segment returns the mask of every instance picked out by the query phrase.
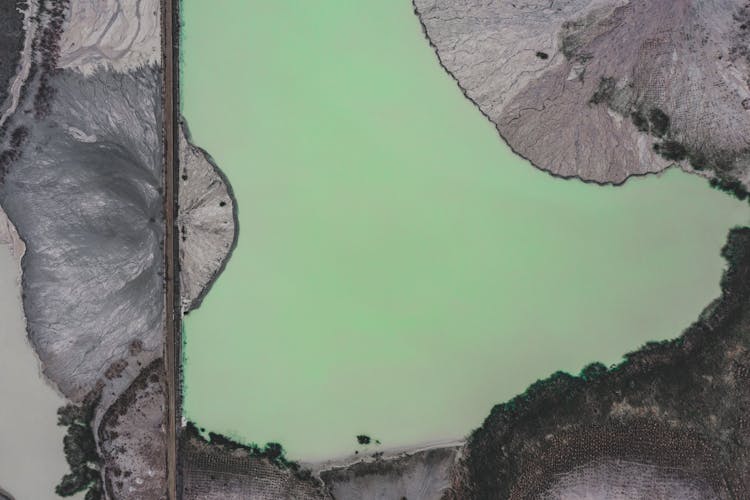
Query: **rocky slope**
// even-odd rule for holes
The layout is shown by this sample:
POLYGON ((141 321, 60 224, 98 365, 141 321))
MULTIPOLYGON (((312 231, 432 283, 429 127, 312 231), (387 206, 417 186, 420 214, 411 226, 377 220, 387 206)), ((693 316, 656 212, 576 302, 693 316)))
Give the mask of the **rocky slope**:
POLYGON ((689 171, 701 171, 731 190, 738 182, 748 185, 750 170, 750 67, 748 46, 750 9, 746 0, 595 0, 488 2, 481 0, 414 0, 414 8, 440 61, 466 95, 495 126, 508 144, 538 167, 559 176, 603 183, 623 183, 629 176, 657 172, 676 162, 689 171))
POLYGON ((0 201, 28 248, 23 262, 24 304, 30 337, 44 365, 45 373, 69 399, 79 400, 93 388, 111 364, 129 358, 132 343, 138 341, 141 349, 159 357, 162 343, 163 287, 161 244, 163 235, 161 162, 159 74, 146 68, 130 74, 99 73, 95 79, 71 72, 57 73, 49 81, 56 94, 44 119, 16 120, 13 134, 22 134, 25 146, 18 159, 4 170, 0 201))
POLYGON ((236 244, 239 226, 237 218, 237 208, 230 184, 207 152, 192 144, 186 122, 182 119, 180 130, 179 158, 180 172, 178 223, 180 235, 180 287, 183 312, 188 312, 198 306, 214 281, 223 270, 236 244))

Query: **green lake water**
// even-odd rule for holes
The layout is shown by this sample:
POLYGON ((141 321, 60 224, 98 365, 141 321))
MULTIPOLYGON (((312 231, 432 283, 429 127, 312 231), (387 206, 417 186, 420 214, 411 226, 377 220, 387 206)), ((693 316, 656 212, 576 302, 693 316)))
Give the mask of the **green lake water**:
POLYGON ((716 296, 724 263, 718 254, 730 227, 748 222, 748 206, 710 188, 705 180, 678 171, 629 181, 622 187, 602 187, 552 178, 514 155, 439 66, 408 0, 293 1, 289 0, 184 0, 182 102, 195 142, 210 152, 232 183, 239 204, 240 238, 232 259, 201 307, 185 320, 185 415, 202 426, 249 442, 281 441, 292 459, 315 460, 354 452, 357 434, 370 434, 388 448, 462 437, 482 422, 492 406, 522 392, 530 383, 559 369, 574 373, 593 360, 611 364, 646 341, 674 337, 716 296))

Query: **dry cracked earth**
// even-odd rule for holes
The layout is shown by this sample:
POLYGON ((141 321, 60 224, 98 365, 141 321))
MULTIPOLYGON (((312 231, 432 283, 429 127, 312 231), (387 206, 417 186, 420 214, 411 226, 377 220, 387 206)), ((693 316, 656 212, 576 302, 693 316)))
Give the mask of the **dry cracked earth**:
MULTIPOLYGON (((166 499, 164 329, 164 187, 163 124, 162 101, 161 3, 157 0, 16 0, 0 4, 0 204, 25 244, 22 287, 29 337, 48 378, 71 402, 60 410, 60 423, 69 429, 64 447, 72 471, 59 483, 58 494, 86 491, 86 499, 166 499)), ((183 499, 380 499, 673 498, 750 498, 750 379, 750 228, 733 229, 723 252, 729 266, 722 280, 722 295, 675 341, 647 345, 613 370, 594 363, 577 376, 557 373, 497 407, 462 446, 376 456, 313 473, 286 459, 278 446, 245 446, 188 425, 181 431, 180 491, 183 499)), ((705 177, 716 187, 744 199, 750 186, 750 2, 735 0, 414 0, 413 7, 437 60, 515 152, 551 174, 590 182, 620 184, 632 176, 658 172, 672 165, 705 177)), ((198 306, 235 246, 238 224, 231 186, 207 153, 191 143, 185 122, 180 123, 178 221, 183 312, 198 306)))

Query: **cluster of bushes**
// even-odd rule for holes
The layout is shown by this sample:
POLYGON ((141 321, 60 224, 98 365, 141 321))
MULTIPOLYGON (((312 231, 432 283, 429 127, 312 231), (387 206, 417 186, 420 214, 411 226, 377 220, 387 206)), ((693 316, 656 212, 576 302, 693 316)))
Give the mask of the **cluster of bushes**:
POLYGON ((274 442, 269 442, 262 448, 256 444, 252 443, 248 444, 240 443, 220 434, 212 432, 208 433, 208 440, 205 439, 194 423, 188 422, 183 432, 187 438, 193 438, 208 444, 221 446, 229 451, 242 450, 248 453, 251 457, 258 458, 265 458, 282 468, 288 469, 301 474, 305 472, 300 469, 299 463, 287 459, 282 445, 274 442))
POLYGON ((661 143, 655 143, 653 146, 654 150, 664 158, 671 161, 681 161, 688 158, 688 151, 683 145, 676 141, 668 140, 661 143))
POLYGON ((56 93, 49 80, 50 76, 57 71, 57 64, 60 53, 59 41, 62 33, 62 27, 68 7, 68 0, 48 0, 41 3, 39 11, 40 15, 46 14, 48 19, 35 47, 38 52, 42 70, 39 80, 39 85, 34 101, 35 114, 39 119, 45 116, 50 112, 52 99, 56 93))
POLYGON ((14 130, 11 136, 9 148, 0 153, 0 183, 4 182, 6 173, 11 164, 21 158, 21 148, 28 138, 29 130, 25 127, 21 126, 14 130))
POLYGON ((80 405, 69 404, 58 409, 58 425, 67 426, 67 433, 63 440, 65 457, 72 471, 62 478, 55 491, 60 497, 68 497, 88 489, 84 500, 101 500, 103 496, 103 486, 100 473, 101 461, 97 451, 93 430, 91 424, 98 399, 90 398, 80 405))
POLYGON ((728 180, 717 178, 712 178, 709 182, 712 187, 733 195, 741 200, 746 200, 750 194, 748 192, 742 183, 737 180, 728 180))
POLYGON ((602 77, 599 83, 599 85, 596 91, 589 101, 591 105, 592 104, 596 105, 610 101, 613 95, 615 90, 616 82, 614 78, 608 77, 602 77))
POLYGON ((681 143, 670 138, 670 119, 668 115, 658 108, 652 108, 647 115, 642 110, 637 110, 631 114, 631 119, 634 125, 641 131, 662 139, 661 142, 654 143, 653 150, 669 161, 679 161, 688 160, 694 170, 704 170, 709 168, 717 175, 709 181, 712 187, 732 195, 740 200, 747 200, 750 196, 744 185, 739 180, 727 178, 726 174, 731 168, 731 161, 720 157, 709 160, 704 153, 690 149, 681 143))
POLYGON ((640 109, 630 113, 631 120, 638 130, 647 133, 649 133, 657 137, 662 138, 670 132, 671 121, 668 115, 659 108, 651 108, 647 115, 640 109))

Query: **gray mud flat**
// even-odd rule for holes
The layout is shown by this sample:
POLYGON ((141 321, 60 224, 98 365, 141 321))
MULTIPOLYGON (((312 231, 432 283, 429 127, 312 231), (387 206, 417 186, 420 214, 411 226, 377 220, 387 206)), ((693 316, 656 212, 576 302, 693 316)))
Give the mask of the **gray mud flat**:
POLYGON ((51 82, 56 94, 45 120, 31 120, 20 126, 27 138, 20 158, 7 169, 0 190, 0 201, 28 248, 23 261, 24 302, 30 338, 42 361, 45 374, 68 398, 79 400, 92 389, 112 363, 129 358, 133 350, 152 352, 154 358, 160 356, 163 331, 163 285, 161 249, 163 230, 161 189, 162 185, 160 82, 158 71, 145 68, 130 74, 118 74, 102 71, 89 78, 72 71, 59 72, 51 82))

